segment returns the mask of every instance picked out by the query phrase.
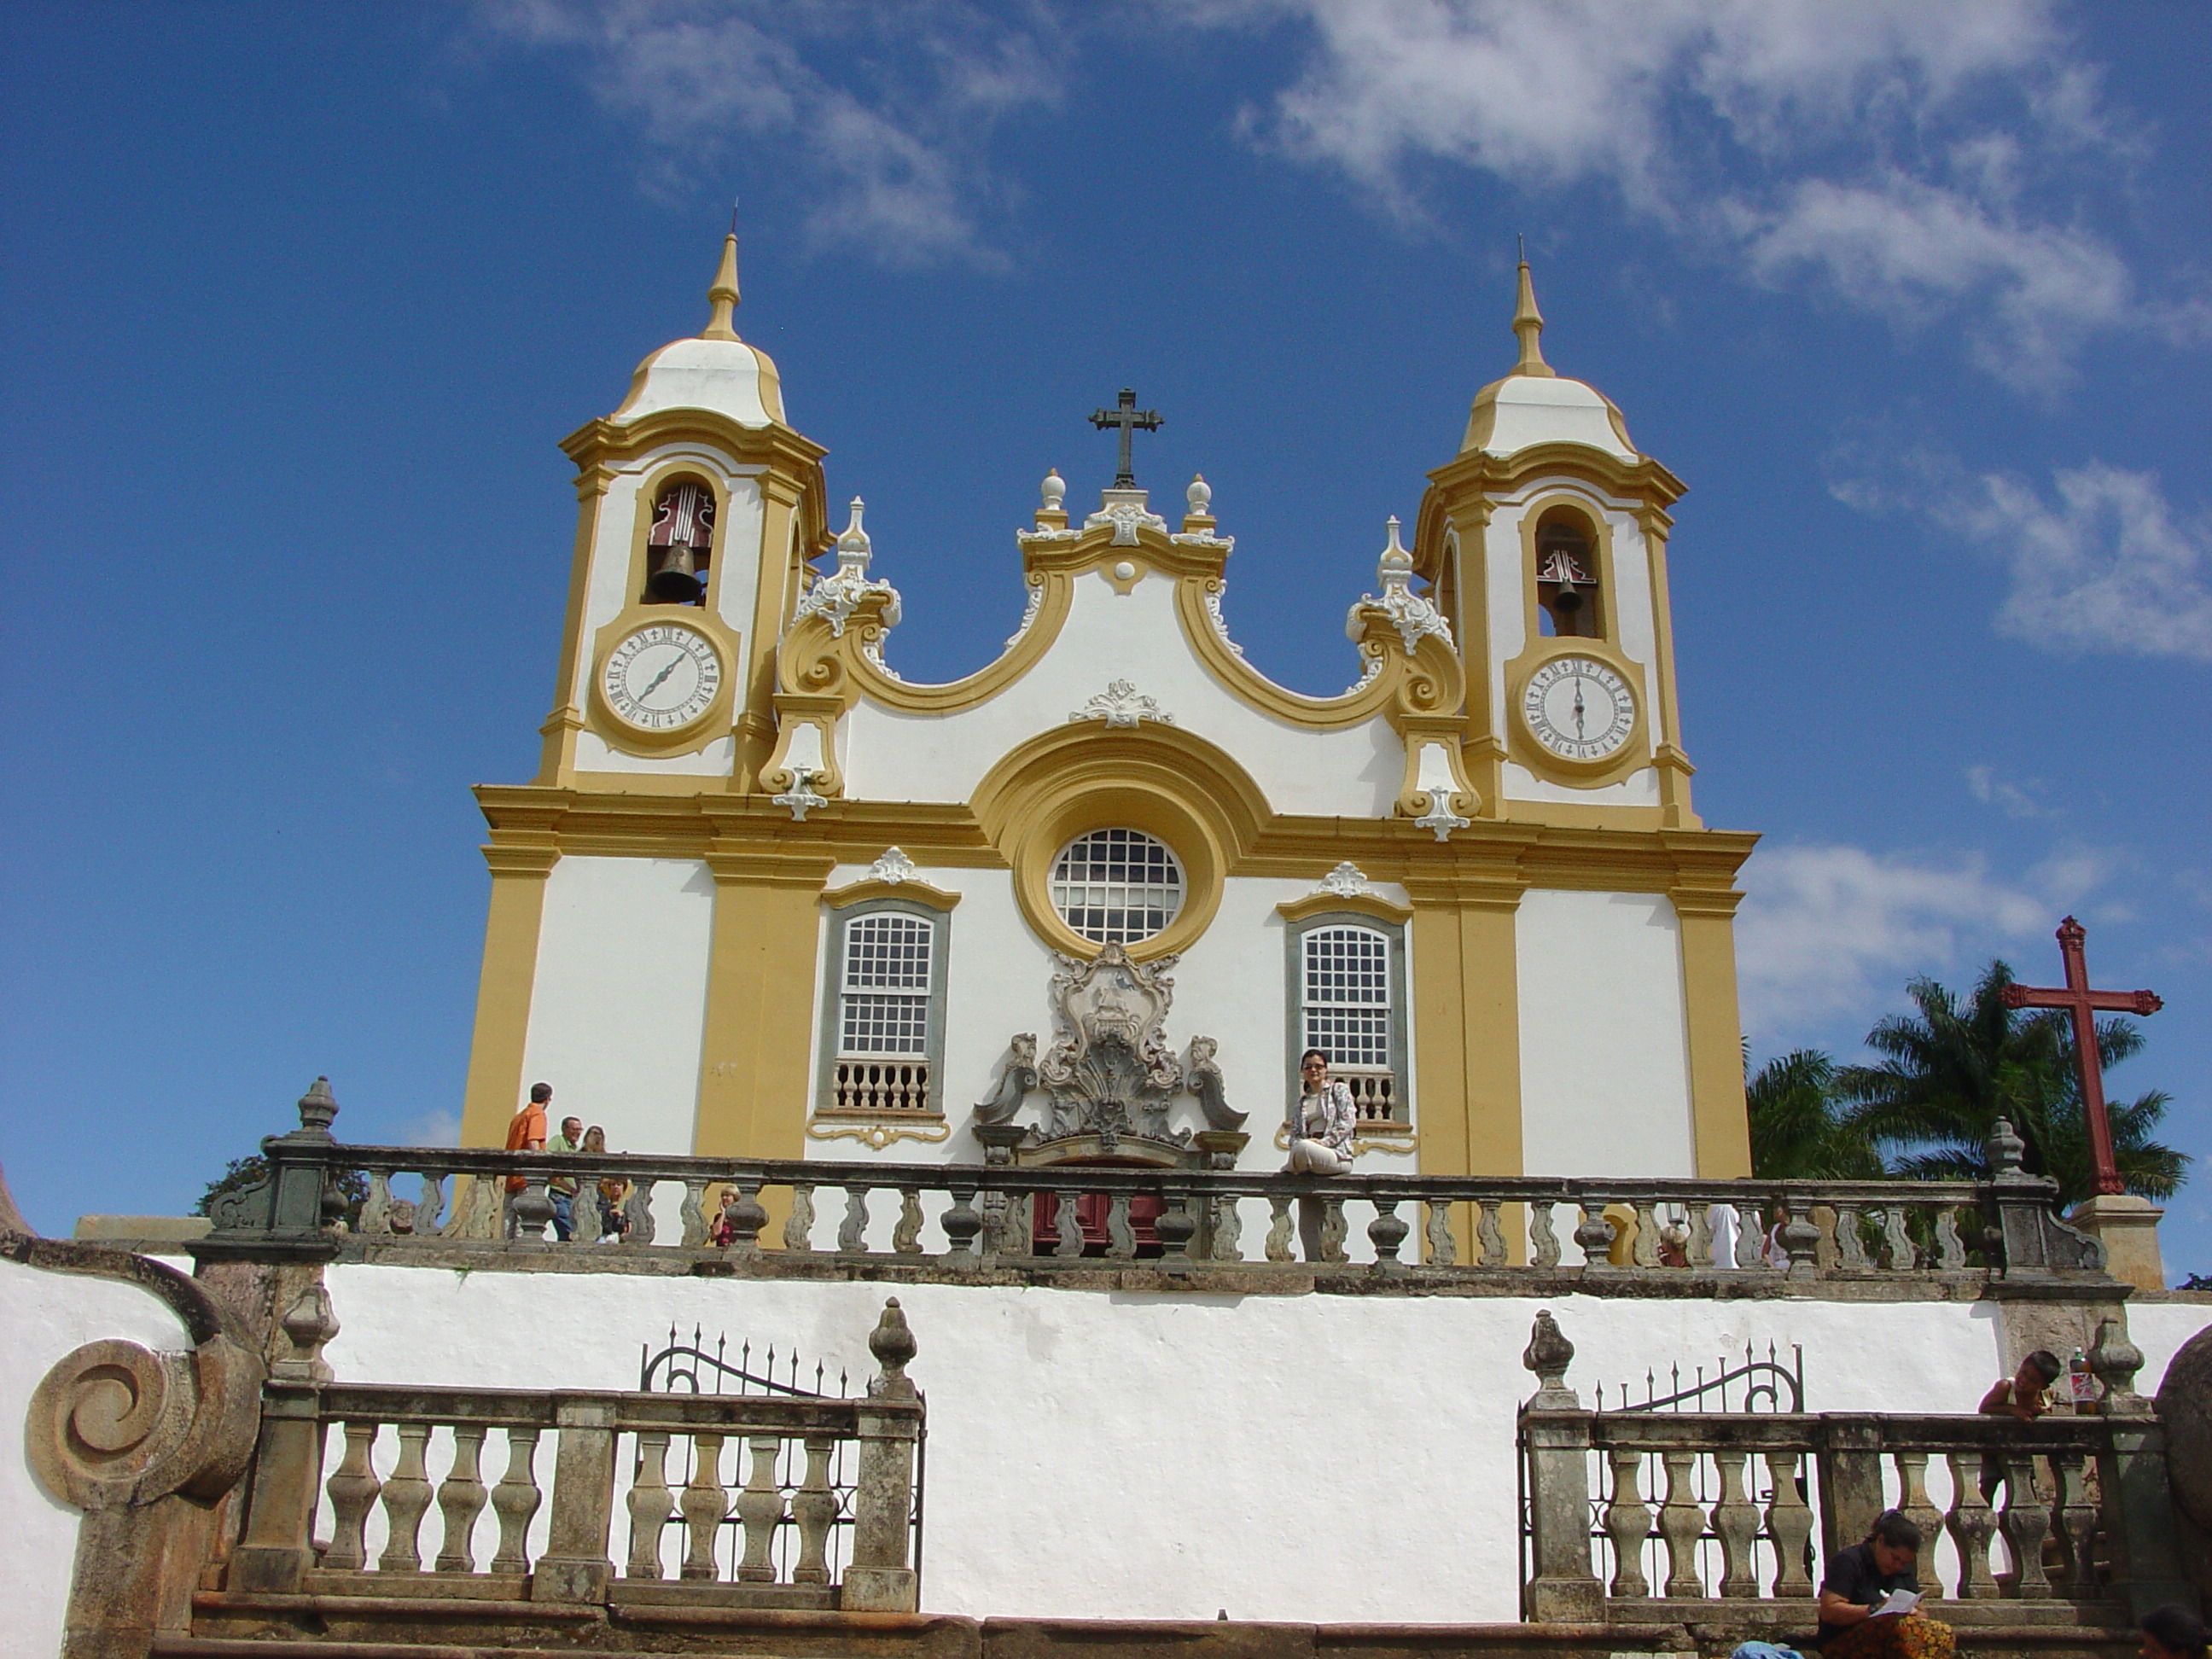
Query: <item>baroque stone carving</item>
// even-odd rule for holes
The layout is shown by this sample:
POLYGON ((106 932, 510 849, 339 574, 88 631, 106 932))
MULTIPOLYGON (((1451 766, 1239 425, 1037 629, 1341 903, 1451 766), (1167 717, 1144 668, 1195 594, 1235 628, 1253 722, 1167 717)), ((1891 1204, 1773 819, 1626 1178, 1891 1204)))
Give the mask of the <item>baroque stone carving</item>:
POLYGON ((27 1416, 25 1446, 33 1468, 47 1492, 82 1510, 144 1506, 173 1492, 208 1503, 232 1487, 247 1464, 258 1425, 262 1368, 254 1356, 222 1335, 187 1353, 155 1353, 126 1340, 102 1340, 82 1346, 55 1364, 34 1391, 27 1416))
POLYGON ((1072 724, 1102 718, 1109 727, 1134 728, 1145 719, 1171 726, 1176 723, 1174 715, 1162 710, 1154 698, 1137 693, 1133 683, 1125 679, 1114 680, 1104 692, 1092 696, 1082 710, 1072 712, 1067 718, 1072 724))
MULTIPOLYGON (((1231 640, 1222 607, 1226 588, 1225 580, 1217 578, 1207 581, 1204 589, 1204 605, 1210 623, 1224 647, 1235 656, 1241 658, 1245 654, 1243 647, 1231 640)), ((1217 541, 1215 538, 1178 535, 1170 538, 1175 542, 1191 544, 1212 544, 1217 541)))
POLYGON ((1347 614, 1346 633, 1356 642, 1364 635, 1367 615, 1379 611, 1395 629, 1406 654, 1411 656, 1422 638, 1434 634, 1448 646, 1454 642, 1448 622, 1430 600, 1412 592, 1413 559, 1400 542, 1400 520, 1394 515, 1388 521, 1389 543, 1378 561, 1377 579, 1382 591, 1380 596, 1364 593, 1347 614))
POLYGON ((870 867, 869 874, 872 878, 896 886, 915 878, 919 872, 918 867, 899 847, 893 846, 887 848, 870 867))
POLYGON ((1055 1041, 1038 1066, 1039 1080, 1050 1096, 1046 1139, 1091 1133, 1109 1139, 1127 1133, 1178 1146, 1188 1140, 1189 1131, 1170 1132, 1168 1122, 1169 1103, 1185 1088, 1181 1065, 1164 1041, 1164 1028, 1175 984, 1169 973, 1178 959, 1170 954, 1141 964, 1131 961, 1119 944, 1109 944, 1089 963, 1059 955, 1049 994, 1056 1026, 1055 1041))
POLYGON ((811 810, 829 805, 828 799, 812 789, 810 785, 817 773, 811 768, 795 767, 792 769, 792 782, 787 790, 769 797, 773 802, 789 810, 794 821, 804 821, 811 810))
POLYGON ((1042 580, 1033 580, 1028 586, 1024 611, 1015 631, 1004 641, 1008 649, 1016 645, 1030 627, 1039 611, 1043 594, 1042 580))
POLYGON ((1218 1046, 1215 1038, 1195 1035, 1190 1041, 1184 1068, 1188 1088, 1197 1099, 1211 1130, 1233 1131, 1242 1127, 1249 1114, 1231 1109, 1226 1102, 1224 1077, 1214 1058, 1218 1046))
POLYGON ((842 636, 846 624, 868 596, 880 593, 887 598, 880 618, 884 629, 896 625, 902 617, 898 592, 886 581, 868 578, 872 544, 861 526, 865 502, 857 495, 850 501, 848 526, 836 539, 837 569, 817 581, 799 599, 793 622, 817 614, 823 617, 834 636, 842 636))
POLYGON ((1086 531, 1107 525, 1113 526, 1112 546, 1138 546, 1139 527, 1149 528, 1164 534, 1168 531, 1165 519, 1148 510, 1146 491, 1135 489, 1112 489, 1102 492, 1102 509, 1086 517, 1084 527, 1086 531))
POLYGON ((1005 1063, 992 1094, 973 1109, 979 1121, 991 1126, 1008 1122, 1023 1104, 1029 1092, 1039 1086, 1039 1074, 1035 1033, 1022 1033, 1012 1037, 1005 1063))
POLYGON ((1364 873, 1351 861, 1346 860, 1335 866, 1319 882, 1316 890, 1340 897, 1352 897, 1366 894, 1370 890, 1364 873))

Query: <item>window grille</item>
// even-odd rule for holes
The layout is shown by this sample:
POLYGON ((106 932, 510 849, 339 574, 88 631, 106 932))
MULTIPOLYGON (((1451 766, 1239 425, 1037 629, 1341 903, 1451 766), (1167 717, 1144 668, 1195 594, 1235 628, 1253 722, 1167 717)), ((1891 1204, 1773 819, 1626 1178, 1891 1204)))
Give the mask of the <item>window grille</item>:
POLYGON ((930 988, 935 928, 927 921, 895 912, 856 917, 846 929, 840 1019, 840 1056, 923 1055, 927 1052, 930 988))
POLYGON ((1073 842, 1056 859, 1051 878, 1051 898, 1059 915, 1077 934, 1096 944, 1132 943, 1152 938, 1165 929, 1182 909, 1185 890, 1184 875, 1173 854, 1163 842, 1133 830, 1111 829, 1091 832, 1073 842))
POLYGON ((1334 927, 1316 929, 1304 936, 1304 1047, 1322 1049, 1341 1072, 1387 1073, 1390 1065, 1391 1014, 1389 972, 1389 941, 1383 934, 1365 928, 1334 927))

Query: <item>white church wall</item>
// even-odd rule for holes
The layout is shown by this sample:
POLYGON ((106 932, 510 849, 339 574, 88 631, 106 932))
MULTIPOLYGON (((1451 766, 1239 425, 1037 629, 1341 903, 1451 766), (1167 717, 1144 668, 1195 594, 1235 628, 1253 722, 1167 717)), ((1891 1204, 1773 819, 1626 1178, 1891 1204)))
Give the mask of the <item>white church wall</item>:
MULTIPOLYGON (((926 1610, 1004 1616, 1209 1618, 1411 1621, 1510 1620, 1516 1616, 1514 1408, 1534 1386, 1518 1362, 1538 1303, 1526 1298, 1109 1294, 1019 1287, 916 1285, 896 1287, 921 1346, 911 1372, 928 1399, 929 1436, 923 1595, 926 1610)), ((695 1327, 849 1369, 857 1382, 872 1369, 864 1342, 887 1290, 884 1285, 495 1273, 340 1265, 328 1275, 342 1329, 328 1356, 343 1378, 441 1385, 635 1388, 641 1348, 695 1327)), ((1763 1300, 1649 1302, 1566 1296, 1546 1300, 1578 1349, 1571 1376, 1583 1395, 1668 1366, 1803 1346, 1808 1410, 1970 1411, 2000 1368, 1993 1305, 1763 1300)))
POLYGON ((4 1516, 7 1547, 0 1555, 0 1659, 49 1659, 59 1650, 79 1526, 79 1512, 46 1493, 30 1470, 23 1430, 31 1396, 51 1366, 83 1344, 103 1339, 126 1340, 154 1351, 179 1352, 191 1346, 178 1319, 161 1301, 133 1285, 52 1273, 0 1259, 0 1425, 5 1425, 5 1452, 0 1452, 0 1516, 4 1516))
MULTIPOLYGON (((1305 730, 1255 709, 1224 688, 1190 650, 1174 605, 1175 580, 1149 574, 1121 595, 1102 572, 1078 576, 1070 613, 1055 642, 1024 677, 980 707, 946 715, 908 715, 862 701, 845 720, 847 792, 853 799, 966 802, 984 774, 1008 750, 1040 732, 1064 725, 1116 679, 1127 679, 1182 727, 1219 746, 1249 770, 1277 812, 1362 817, 1390 817, 1402 776, 1403 745, 1383 719, 1332 732, 1305 730)), ((1350 686, 1360 671, 1357 653, 1348 643, 1331 647, 1350 686)), ((895 633, 887 656, 897 657, 895 633)))
POLYGON ((1537 890, 1524 894, 1515 921, 1519 998, 1523 1170, 1532 1175, 1689 1176, 1696 1172, 1678 921, 1664 895, 1537 890))
POLYGON ((1588 787, 1570 787, 1543 779, 1519 763, 1509 761, 1501 763, 1502 793, 1510 799, 1565 802, 1596 805, 1658 806, 1662 801, 1656 769, 1641 768, 1615 783, 1588 787))
POLYGON ((618 1150, 688 1153, 693 1145, 715 884, 703 861, 569 855, 556 862, 548 878, 524 1061, 525 1082, 546 1081, 556 1088, 552 1122, 571 1114, 606 1127, 609 1146, 618 1150))
POLYGON ((2155 1395, 2158 1383, 2176 1352, 2192 1337, 2212 1324, 2212 1309, 2202 1304, 2130 1301, 2127 1308, 2130 1339, 2142 1352, 2145 1361, 2136 1385, 2141 1392, 2155 1395))

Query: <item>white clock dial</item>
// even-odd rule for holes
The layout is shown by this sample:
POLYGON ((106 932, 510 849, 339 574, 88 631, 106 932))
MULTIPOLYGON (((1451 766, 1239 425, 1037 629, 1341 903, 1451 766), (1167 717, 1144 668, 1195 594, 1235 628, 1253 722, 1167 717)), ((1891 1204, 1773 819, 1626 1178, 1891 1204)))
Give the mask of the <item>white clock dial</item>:
POLYGON ((714 701, 723 673, 719 653, 712 641, 694 629, 677 624, 654 624, 626 635, 610 653, 602 670, 602 690, 609 708, 626 723, 645 732, 670 732, 699 718, 714 701))
POLYGON ((1542 747, 1564 758, 1580 761, 1601 759, 1616 752, 1627 742, 1635 725, 1636 706, 1633 694, 1623 677, 1604 663, 1585 657, 1565 655, 1545 663, 1530 677, 1523 694, 1522 712, 1529 732, 1542 747))

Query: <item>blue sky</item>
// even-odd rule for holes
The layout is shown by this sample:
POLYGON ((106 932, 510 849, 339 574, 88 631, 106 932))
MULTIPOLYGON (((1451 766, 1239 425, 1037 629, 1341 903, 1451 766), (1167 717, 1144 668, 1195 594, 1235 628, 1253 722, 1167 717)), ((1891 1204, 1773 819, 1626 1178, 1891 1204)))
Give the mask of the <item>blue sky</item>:
MULTIPOLYGON (((731 198, 743 197, 745 335, 777 358, 793 424, 827 447, 833 495, 865 495, 878 565, 906 599, 890 658, 909 678, 947 678, 986 661, 1020 614, 1014 530, 1053 465, 1080 496, 1109 480, 1113 446, 1083 418, 1127 384, 1168 423, 1139 445, 1139 476, 1167 495, 1202 470, 1236 552, 1226 612, 1254 661, 1301 690, 1338 690, 1356 670, 1340 618, 1371 578, 1386 514, 1413 518, 1428 471, 1454 453, 1473 392, 1509 366, 1513 237, 1527 234, 1554 364, 1613 396, 1640 446, 1686 478, 1672 563, 1684 718, 1706 821, 1765 832, 1741 929, 1747 1021, 1759 1055, 1812 1042, 1848 1051, 1919 972, 1962 982, 1995 954, 2049 983, 2060 915, 2082 916, 2097 981, 2166 996, 2114 1091, 2172 1091, 2170 1140, 2212 1153, 2212 873, 2203 741, 2212 672, 2212 510, 2203 466, 2212 348, 2212 8, 1695 0, 1560 5, 1243 0, 1154 5, 532 4, 10 7, 4 90, 5 645, 0 1158, 32 1218, 55 1231, 81 1211, 178 1211, 327 1072, 353 1139, 449 1133, 463 1082, 486 887, 470 783, 526 780, 550 696, 574 505, 557 438, 617 403, 641 356, 696 326, 731 198)), ((2212 1171, 2175 1204, 2168 1264, 2212 1272, 2212 1171)))

